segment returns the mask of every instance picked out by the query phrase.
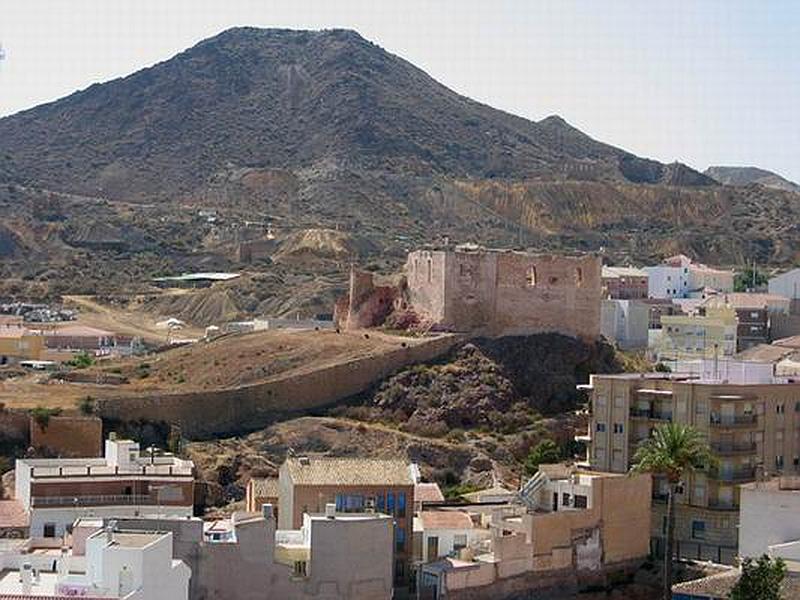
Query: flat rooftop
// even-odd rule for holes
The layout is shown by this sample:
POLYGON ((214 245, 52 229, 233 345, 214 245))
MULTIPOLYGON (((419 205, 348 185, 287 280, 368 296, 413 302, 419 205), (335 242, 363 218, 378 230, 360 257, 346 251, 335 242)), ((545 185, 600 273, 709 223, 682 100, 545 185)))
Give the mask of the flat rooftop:
MULTIPOLYGON (((111 546, 115 546, 127 548, 143 548, 163 538, 170 534, 162 532, 113 532, 111 546)), ((103 530, 93 535, 92 537, 107 535, 103 530)))

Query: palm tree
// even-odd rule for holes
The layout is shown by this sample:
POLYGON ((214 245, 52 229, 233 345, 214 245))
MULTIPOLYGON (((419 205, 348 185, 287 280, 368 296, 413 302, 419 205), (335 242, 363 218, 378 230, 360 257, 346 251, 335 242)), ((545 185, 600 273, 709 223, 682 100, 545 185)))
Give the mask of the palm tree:
POLYGON ((673 546, 674 542, 674 520, 675 512, 674 499, 678 485, 686 474, 705 468, 716 462, 707 442, 697 430, 690 426, 677 423, 669 423, 657 426, 652 435, 639 446, 633 458, 632 471, 664 476, 669 484, 668 492, 666 545, 664 559, 663 600, 671 600, 673 546))

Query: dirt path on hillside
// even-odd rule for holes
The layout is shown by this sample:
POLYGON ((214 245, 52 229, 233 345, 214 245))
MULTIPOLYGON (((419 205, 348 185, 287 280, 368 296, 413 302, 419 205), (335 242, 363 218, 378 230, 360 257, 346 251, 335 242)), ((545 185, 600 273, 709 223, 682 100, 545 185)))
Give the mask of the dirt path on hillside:
MULTIPOLYGON (((122 334, 140 337, 146 342, 159 345, 164 344, 167 339, 167 330, 156 328, 155 319, 146 312, 138 312, 109 306, 98 302, 93 296, 71 295, 64 295, 63 300, 64 304, 77 307, 80 311, 79 323, 106 329, 122 334)), ((204 336, 203 330, 192 327, 185 327, 178 332, 178 337, 197 338, 204 336)))

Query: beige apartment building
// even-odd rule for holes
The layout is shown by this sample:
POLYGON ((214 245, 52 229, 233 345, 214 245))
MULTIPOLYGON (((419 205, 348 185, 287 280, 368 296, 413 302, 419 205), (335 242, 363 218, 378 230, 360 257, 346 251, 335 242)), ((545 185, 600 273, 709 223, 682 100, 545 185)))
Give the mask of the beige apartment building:
POLYGON ((278 524, 280 529, 300 529, 303 525, 306 514, 323 513, 329 503, 333 505, 336 512, 341 514, 371 512, 391 515, 394 519, 394 578, 396 587, 404 587, 410 578, 412 550, 414 492, 417 475, 416 466, 399 459, 377 459, 322 457, 289 457, 279 469, 278 488, 279 499, 278 524))
MULTIPOLYGON (((589 386, 580 386, 588 390, 592 415, 588 435, 582 438, 588 442, 588 460, 594 470, 622 473, 630 468, 637 447, 660 424, 672 421, 692 425, 704 434, 718 459, 716 469, 687 477, 679 492, 676 510, 676 551, 681 556, 732 563, 736 555, 740 484, 756 480, 756 473, 800 473, 800 380, 773 378, 771 365, 730 360, 702 360, 680 363, 676 372, 606 375, 592 375, 589 386)), ((663 549, 666 482, 655 477, 653 487, 652 546, 656 554, 663 549)))

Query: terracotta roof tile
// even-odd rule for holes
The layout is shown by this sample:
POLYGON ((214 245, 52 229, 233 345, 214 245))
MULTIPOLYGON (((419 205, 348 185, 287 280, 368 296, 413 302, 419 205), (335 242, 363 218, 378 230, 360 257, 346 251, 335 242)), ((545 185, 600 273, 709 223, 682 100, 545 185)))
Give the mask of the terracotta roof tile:
POLYGON ((471 518, 467 513, 459 511, 421 511, 419 517, 425 530, 432 529, 473 529, 473 524, 471 518))
POLYGON ((438 484, 434 483, 417 483, 414 492, 415 501, 429 503, 444 502, 444 496, 438 484))
POLYGON ((253 492, 256 497, 278 497, 279 495, 278 478, 274 477, 270 477, 266 478, 251 478, 250 482, 252 486, 253 492))
POLYGON ((409 463, 403 460, 395 459, 311 457, 307 458, 287 458, 286 465, 292 480, 295 484, 322 485, 414 485, 409 463))

